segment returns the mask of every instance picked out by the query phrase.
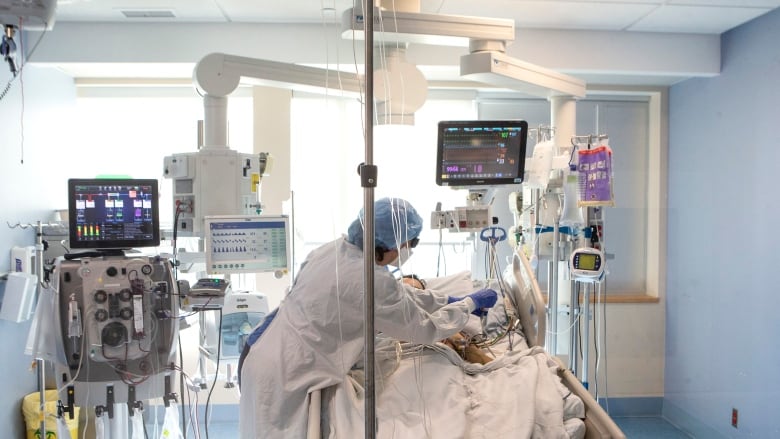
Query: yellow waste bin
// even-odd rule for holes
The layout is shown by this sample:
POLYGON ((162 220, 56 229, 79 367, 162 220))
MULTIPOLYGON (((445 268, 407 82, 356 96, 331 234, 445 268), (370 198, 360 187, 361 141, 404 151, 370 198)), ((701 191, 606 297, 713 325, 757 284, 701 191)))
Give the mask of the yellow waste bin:
MULTIPOLYGON (((45 390, 45 396, 46 400, 45 405, 45 420, 46 438, 41 438, 40 426, 42 418, 40 411, 40 393, 38 392, 28 394, 23 398, 22 411, 24 416, 26 427, 26 439, 56 439, 57 425, 57 408, 58 394, 56 390, 45 390)), ((79 407, 74 407, 74 418, 71 420, 66 412, 64 418, 72 439, 78 438, 78 425, 79 407)))

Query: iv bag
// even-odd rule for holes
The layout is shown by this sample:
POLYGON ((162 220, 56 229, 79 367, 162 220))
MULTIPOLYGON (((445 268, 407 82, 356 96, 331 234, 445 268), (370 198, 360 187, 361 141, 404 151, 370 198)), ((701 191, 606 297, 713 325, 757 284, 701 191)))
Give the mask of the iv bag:
POLYGON ((60 337, 60 315, 58 307, 59 295, 59 275, 54 275, 51 283, 41 290, 25 347, 25 354, 30 355, 34 358, 46 360, 58 365, 67 365, 65 350, 60 337))
POLYGON ((165 410, 165 415, 160 439, 184 439, 179 424, 179 413, 177 404, 171 403, 165 410))
POLYGON ((143 415, 143 411, 133 407, 133 415, 131 418, 131 439, 145 439, 144 424, 143 415))
POLYGON ((63 415, 57 419, 57 426, 56 430, 58 439, 71 439, 70 431, 65 419, 63 415))
POLYGON ((584 224, 584 220, 580 206, 580 202, 578 194, 578 183, 579 179, 577 174, 572 172, 566 172, 564 175, 564 181, 563 185, 564 193, 564 198, 562 211, 560 221, 560 225, 576 228, 581 228, 584 224))
POLYGON ((106 435, 105 433, 106 427, 105 423, 107 416, 103 415, 104 416, 96 416, 94 421, 95 427, 95 439, 105 439, 106 435))
POLYGON ((613 182, 612 167, 612 149, 606 144, 596 148, 578 151, 579 190, 580 194, 578 204, 580 207, 585 206, 614 206, 613 182))
POLYGON ((528 177, 525 183, 528 187, 546 188, 550 179, 550 173, 552 169, 552 165, 554 152, 554 142, 551 140, 537 143, 534 148, 532 155, 531 166, 528 173, 528 177))

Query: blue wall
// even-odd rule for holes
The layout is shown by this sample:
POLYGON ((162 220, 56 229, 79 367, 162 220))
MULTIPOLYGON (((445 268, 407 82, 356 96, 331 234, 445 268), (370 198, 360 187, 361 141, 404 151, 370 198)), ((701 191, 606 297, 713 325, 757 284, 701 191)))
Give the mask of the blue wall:
POLYGON ((700 437, 780 437, 780 315, 780 269, 778 265, 780 210, 780 55, 780 9, 722 35, 722 74, 716 78, 689 80, 671 87, 670 106, 668 287, 664 414, 700 437), (739 428, 731 427, 732 407, 739 410, 739 428))
MULTIPOLYGON (((30 65, 24 68, 21 81, 18 77, 8 93, 0 102, 0 212, 0 272, 8 272, 10 263, 9 249, 13 246, 29 246, 35 243, 35 233, 30 229, 9 228, 6 223, 50 221, 54 206, 61 206, 66 196, 65 182, 68 171, 57 165, 64 156, 77 153, 72 147, 69 118, 75 102, 75 89, 71 78, 52 69, 36 68, 30 65)), ((0 320, 0 370, 2 374, 3 388, 0 400, 0 423, 3 437, 12 438, 26 437, 20 401, 27 394, 37 390, 37 376, 30 366, 33 358, 23 355, 30 322, 16 323, 0 320)), ((11 76, 4 63, 0 68, 0 85, 4 87, 11 76)), ((0 283, 0 291, 4 291, 4 283, 0 283)))

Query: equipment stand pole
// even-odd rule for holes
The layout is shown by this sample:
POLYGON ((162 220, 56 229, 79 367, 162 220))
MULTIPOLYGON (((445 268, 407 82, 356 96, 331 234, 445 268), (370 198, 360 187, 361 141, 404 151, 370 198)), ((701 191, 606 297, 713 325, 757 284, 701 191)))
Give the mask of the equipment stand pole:
MULTIPOLYGON (((36 292, 37 300, 41 300, 44 273, 43 252, 43 235, 42 228, 43 226, 41 221, 37 221, 36 232, 35 260, 36 264, 35 272, 36 274, 36 292)), ((40 434, 40 438, 46 438, 45 415, 45 406, 46 401, 45 392, 46 388, 45 377, 45 361, 42 359, 36 359, 36 363, 38 375, 38 384, 40 400, 40 411, 41 415, 40 434)))
POLYGON ((590 328, 589 323, 590 319, 589 302, 590 289, 591 284, 586 282, 583 286, 583 313, 584 327, 582 331, 582 349, 583 353, 581 382, 586 389, 588 389, 588 372, 589 350, 589 336, 590 328))
POLYGON ((558 317, 558 262, 560 255, 559 243, 560 235, 560 226, 557 214, 554 222, 553 235, 552 258, 550 281, 548 287, 548 308, 550 311, 550 323, 552 334, 550 338, 550 354, 554 356, 557 355, 558 317))
POLYGON ((364 119, 365 133, 365 160, 364 165, 361 169, 361 184, 364 189, 364 244, 363 248, 364 258, 364 312, 365 316, 364 343, 365 398, 364 403, 365 427, 365 439, 372 439, 376 437, 375 372, 374 363, 375 357, 374 300, 375 286, 374 271, 375 265, 374 254, 375 240, 374 233, 375 227, 374 190, 376 186, 376 170, 373 164, 373 133, 374 115, 373 64, 374 50, 373 46, 374 12, 374 2, 363 2, 364 8, 365 62, 365 86, 364 105, 365 115, 364 119))

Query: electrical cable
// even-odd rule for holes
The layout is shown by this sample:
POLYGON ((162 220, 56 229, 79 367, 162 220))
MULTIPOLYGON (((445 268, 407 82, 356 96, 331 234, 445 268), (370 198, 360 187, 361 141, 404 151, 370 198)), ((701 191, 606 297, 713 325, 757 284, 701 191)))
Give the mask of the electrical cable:
POLYGON ((443 232, 441 227, 438 232, 439 236, 438 244, 437 257, 437 263, 436 276, 439 277, 440 275, 440 269, 441 261, 444 260, 444 264, 445 268, 444 272, 446 276, 446 256, 444 251, 443 242, 443 232))

